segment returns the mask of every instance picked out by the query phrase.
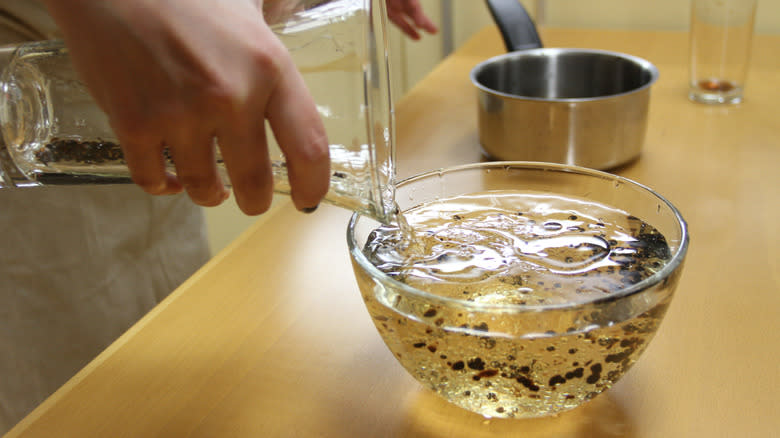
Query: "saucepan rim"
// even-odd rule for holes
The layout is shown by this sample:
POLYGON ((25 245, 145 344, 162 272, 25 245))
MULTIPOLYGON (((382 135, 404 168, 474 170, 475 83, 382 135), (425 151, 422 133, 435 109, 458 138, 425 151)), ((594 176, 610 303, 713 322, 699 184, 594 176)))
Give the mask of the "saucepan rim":
POLYGON ((597 49, 573 48, 538 48, 514 51, 495 56, 477 64, 471 71, 470 76, 473 85, 483 92, 509 99, 545 102, 564 102, 569 103, 605 100, 638 93, 651 87, 659 79, 659 72, 657 67, 649 61, 640 57, 620 52, 597 49), (647 82, 636 88, 624 92, 584 98, 552 98, 536 97, 504 92, 486 86, 477 80, 477 76, 486 68, 510 59, 529 57, 552 57, 570 53, 578 54, 609 56, 626 60, 633 63, 644 70, 650 73, 650 78, 647 82))

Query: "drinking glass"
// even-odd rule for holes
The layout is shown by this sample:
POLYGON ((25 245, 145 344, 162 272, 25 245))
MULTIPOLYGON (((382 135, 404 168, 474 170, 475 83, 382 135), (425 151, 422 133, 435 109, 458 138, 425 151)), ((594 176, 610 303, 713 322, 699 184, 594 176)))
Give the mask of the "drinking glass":
POLYGON ((742 102, 750 57, 752 38, 757 4, 757 0, 692 0, 691 5, 690 40, 690 71, 689 98, 694 101, 708 104, 737 103, 742 102))

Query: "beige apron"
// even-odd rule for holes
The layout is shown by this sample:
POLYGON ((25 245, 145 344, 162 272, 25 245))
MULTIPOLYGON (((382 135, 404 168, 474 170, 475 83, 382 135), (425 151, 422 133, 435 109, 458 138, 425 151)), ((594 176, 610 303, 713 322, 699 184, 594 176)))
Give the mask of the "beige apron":
MULTIPOLYGON (((62 187, 15 189, 0 189, 0 436, 65 382, 204 263, 209 257, 202 211, 184 196, 151 197, 132 185, 120 186, 62 187)), ((0 44, 57 36, 53 23, 39 4, 30 0, 0 0, 0 44)))

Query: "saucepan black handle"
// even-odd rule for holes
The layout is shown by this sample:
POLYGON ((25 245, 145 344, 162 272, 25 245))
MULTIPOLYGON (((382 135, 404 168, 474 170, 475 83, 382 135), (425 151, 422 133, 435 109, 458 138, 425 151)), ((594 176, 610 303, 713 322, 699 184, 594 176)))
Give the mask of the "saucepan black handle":
POLYGON ((536 26, 524 7, 519 0, 486 0, 487 7, 489 9, 494 21, 498 26, 504 40, 507 50, 511 52, 519 50, 539 48, 543 47, 542 42, 537 32, 536 26))

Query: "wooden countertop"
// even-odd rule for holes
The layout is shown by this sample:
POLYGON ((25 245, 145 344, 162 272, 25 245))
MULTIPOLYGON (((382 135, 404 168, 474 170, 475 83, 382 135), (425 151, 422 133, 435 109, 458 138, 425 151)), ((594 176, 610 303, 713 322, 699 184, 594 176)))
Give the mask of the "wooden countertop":
MULTIPOLYGON (((253 226, 6 435, 10 437, 476 437, 500 434, 528 437, 767 437, 780 431, 778 365, 780 361, 780 291, 778 221, 780 214, 780 61, 780 36, 756 36, 745 102, 738 106, 705 106, 687 101, 687 38, 685 33, 551 30, 541 32, 548 47, 591 47, 632 53, 656 63, 662 76, 652 90, 648 135, 642 157, 636 162, 615 172, 655 188, 680 209, 690 225, 691 246, 677 294, 659 332, 635 367, 611 390, 582 407, 558 417, 538 420, 488 420, 449 405, 416 383, 393 358, 377 334, 363 306, 351 269, 344 235, 350 212, 324 205, 314 215, 301 215, 287 204, 253 226)), ((474 64, 503 50, 497 31, 490 27, 477 35, 432 72, 397 105, 399 173, 402 177, 433 168, 479 160, 475 96, 467 74, 474 64)))

